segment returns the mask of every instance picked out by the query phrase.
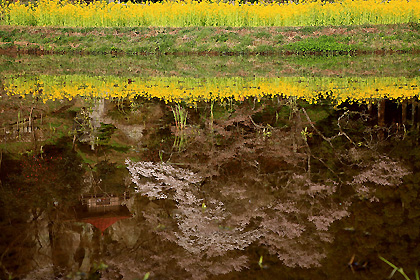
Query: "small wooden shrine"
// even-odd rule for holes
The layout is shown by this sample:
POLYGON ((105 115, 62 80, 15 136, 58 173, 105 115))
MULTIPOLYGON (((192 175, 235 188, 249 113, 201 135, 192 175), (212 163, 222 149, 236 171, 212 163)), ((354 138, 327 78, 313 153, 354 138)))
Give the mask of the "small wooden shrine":
POLYGON ((124 193, 124 194, 120 196, 112 194, 83 194, 80 199, 82 205, 84 210, 78 214, 80 221, 91 224, 100 230, 103 235, 106 229, 118 221, 124 219, 131 218, 132 216, 127 207, 121 204, 125 201, 127 201, 129 197, 128 193, 124 193))

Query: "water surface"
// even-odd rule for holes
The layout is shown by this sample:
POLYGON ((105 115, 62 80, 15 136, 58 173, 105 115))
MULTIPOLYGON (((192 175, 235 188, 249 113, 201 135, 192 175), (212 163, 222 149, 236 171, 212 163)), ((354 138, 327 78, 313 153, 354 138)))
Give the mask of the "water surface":
MULTIPOLYGON (((81 62, 92 58, 63 57, 3 58, 3 74, 0 104, 2 129, 0 133, 1 223, 1 278, 32 279, 119 279, 224 279, 384 279, 393 269, 380 260, 379 255, 402 267, 414 280, 414 270, 418 267, 419 215, 418 194, 419 118, 417 58, 408 59, 407 65, 386 74, 306 75, 306 70, 288 75, 272 75, 265 65, 260 75, 242 75, 228 66, 226 71, 203 71, 209 74, 176 74, 170 59, 168 68, 144 68, 138 73, 129 73, 126 66, 97 68, 79 67, 81 62), (50 69, 31 66, 55 61, 50 69)), ((257 58, 251 63, 250 58, 206 57, 207 61, 221 61, 224 66, 239 60, 252 64, 248 74, 276 59, 257 58)), ((401 56, 381 58, 384 65, 398 65, 401 56)), ((378 57, 344 58, 360 65, 378 57)), ((130 58, 128 63, 141 65, 146 60, 130 58)), ((323 73, 341 66, 335 64, 328 68, 322 67, 323 73)), ((189 65, 206 65, 197 60, 189 65)), ((338 58, 324 58, 324 64, 338 58)))

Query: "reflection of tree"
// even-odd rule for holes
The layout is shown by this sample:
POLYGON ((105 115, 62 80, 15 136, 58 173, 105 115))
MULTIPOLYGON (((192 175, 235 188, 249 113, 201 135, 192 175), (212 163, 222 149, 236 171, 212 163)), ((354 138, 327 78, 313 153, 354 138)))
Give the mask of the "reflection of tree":
POLYGON ((44 267, 45 262, 52 264, 52 249, 54 241, 53 226, 60 224, 60 219, 57 213, 62 212, 77 201, 82 184, 80 175, 81 171, 80 158, 67 147, 57 147, 45 146, 43 155, 25 157, 20 161, 16 161, 6 158, 2 164, 11 165, 2 170, 1 193, 0 197, 2 213, 1 218, 1 240, 0 249, 3 253, 0 260, 3 271, 8 271, 14 275, 23 275, 34 268, 39 267, 44 267), (15 264, 21 264, 17 269, 15 264))
MULTIPOLYGON (((234 215, 228 210, 233 204, 225 205, 220 196, 205 196, 197 185, 202 180, 199 176, 184 169, 174 167, 167 164, 158 164, 147 162, 134 163, 127 160, 128 167, 137 186, 139 192, 155 199, 169 198, 175 202, 176 209, 171 214, 175 220, 176 224, 169 219, 163 218, 153 211, 143 211, 143 215, 153 228, 157 229, 157 234, 170 241, 174 242, 187 251, 179 251, 176 257, 178 265, 196 277, 204 277, 208 273, 215 274, 226 273, 232 270, 239 270, 246 265, 247 258, 244 256, 232 258, 229 253, 236 249, 244 249, 261 236, 261 230, 251 223, 251 219, 256 218, 262 214, 257 211, 250 216, 248 212, 244 215, 234 215), (159 230, 166 227, 175 231, 159 230)), ((236 187, 232 187, 229 195, 235 196, 236 187)))
POLYGON ((117 167, 117 163, 111 162, 107 159, 99 161, 92 169, 85 179, 85 182, 89 185, 94 187, 88 191, 91 193, 105 193, 117 195, 121 195, 125 190, 125 186, 121 182, 121 178, 123 178, 127 175, 125 169, 117 167))
MULTIPOLYGON (((70 225, 44 215, 36 221, 52 229, 43 236, 55 236, 56 259, 62 259, 53 265, 77 270, 94 260, 102 260, 111 267, 103 274, 106 280, 123 276, 128 279, 141 278, 149 271, 157 279, 200 279, 257 266, 258 257, 254 251, 269 253, 270 257, 264 255, 264 260, 277 258, 288 267, 312 268, 323 264, 322 270, 330 264, 348 271, 346 264, 354 253, 359 258, 367 250, 376 257, 374 248, 398 250, 409 250, 413 240, 419 238, 418 229, 410 229, 410 219, 416 220, 420 212, 417 204, 419 179, 397 156, 385 152, 388 144, 374 137, 375 131, 365 127, 365 115, 330 111, 325 114, 322 107, 307 107, 303 110, 297 103, 289 102, 252 108, 244 104, 226 113, 227 117, 215 119, 210 128, 202 125, 199 132, 189 136, 189 141, 182 153, 165 150, 175 164, 127 160, 126 163, 138 193, 129 204, 134 217, 115 224, 100 238, 94 237, 89 227, 82 229, 80 225, 70 225), (358 214, 347 220, 353 222, 342 231, 332 226, 334 222, 348 216, 350 212, 358 214), (345 254, 339 253, 337 237, 340 243, 349 245, 345 254), (365 240, 373 235, 378 239, 361 244, 358 240, 365 240), (396 227, 385 232, 381 229, 384 225, 396 227), (390 239, 395 241, 396 246, 388 245, 390 239), (399 188, 403 177, 407 184, 399 188), (356 198, 356 202, 350 207, 351 198, 356 198), (370 203, 371 198, 381 203, 370 203), (277 115, 284 117, 277 121, 277 115), (328 264, 322 261, 328 257, 328 264)), ((59 160, 49 157, 46 152, 43 164, 46 170, 54 170, 54 176, 46 175, 42 184, 49 192, 29 193, 35 195, 48 194, 38 205, 52 205, 52 197, 58 200, 63 189, 49 190, 64 183, 58 168, 66 168, 59 160)), ((97 164, 92 176, 105 189, 118 189, 122 176, 121 172, 112 162, 102 161, 97 164)), ((20 182, 28 191, 37 189, 35 178, 20 180, 10 177, 4 191, 11 195, 11 182, 20 182)), ((42 232, 33 230, 22 246, 31 246, 41 238, 34 237, 42 232)), ((158 155, 154 148, 165 149, 163 145, 149 146, 144 144, 150 150, 140 155, 146 160, 148 154, 158 155)), ((38 162, 33 160, 30 168, 16 170, 20 174, 30 174, 38 162)), ((149 141, 161 143, 162 134, 154 134, 149 141)), ((403 159, 416 165, 418 156, 403 159)), ((36 217, 28 214, 23 220, 36 217)), ((417 148, 418 142, 409 146, 417 148)))
POLYGON ((386 157, 382 157, 377 160, 369 165, 357 175, 353 179, 351 183, 354 187, 359 196, 364 199, 369 199, 371 202, 379 199, 374 195, 378 187, 390 186, 395 187, 402 183, 402 178, 410 173, 406 168, 402 167, 400 163, 393 161, 386 157))
MULTIPOLYGON (((196 264, 197 258, 201 260, 199 264, 200 270, 206 267, 208 272, 212 271, 216 274, 220 273, 218 267, 224 270, 239 269, 245 265, 246 258, 241 257, 232 262, 222 262, 213 258, 225 255, 228 250, 243 249, 259 238, 260 234, 257 229, 247 228, 248 221, 238 221, 234 224, 226 225, 230 214, 226 210, 223 203, 213 198, 204 199, 194 184, 199 183, 201 178, 190 171, 162 163, 140 162, 134 163, 127 159, 128 168, 132 175, 133 181, 137 186, 139 192, 155 199, 165 198, 170 196, 176 204, 176 208, 173 212, 173 216, 177 224, 177 230, 171 232, 167 231, 157 232, 162 236, 171 241, 175 242, 186 250, 190 256, 191 261, 181 258, 177 259, 177 263, 196 277, 201 274, 205 276, 205 272, 198 273, 193 270, 198 269, 196 264), (140 176, 153 180, 142 183, 140 176)), ((160 218, 156 219, 152 213, 143 213, 144 217, 150 221, 153 227, 157 228, 164 223, 168 223, 160 218)))
MULTIPOLYGON (((348 215, 345 205, 339 206, 331 197, 337 189, 335 182, 314 183, 305 175, 298 175, 294 173, 284 174, 285 169, 296 170, 296 166, 288 165, 290 151, 285 153, 269 153, 274 164, 283 165, 281 169, 270 170, 270 165, 263 156, 258 156, 255 160, 252 149, 241 149, 239 144, 236 149, 231 149, 232 157, 225 156, 225 160, 218 162, 220 178, 214 177, 211 182, 204 183, 201 187, 197 186, 200 178, 189 171, 162 163, 158 164, 147 162, 126 162, 138 191, 154 199, 171 198, 175 203, 176 209, 172 211, 176 224, 173 232, 163 231, 158 234, 178 244, 204 263, 216 256, 224 256, 236 249, 242 250, 257 241, 268 246, 270 252, 276 254, 286 265, 306 267, 317 266, 325 254, 322 244, 330 241, 334 238, 326 232, 333 221, 348 215), (272 180, 279 179, 286 181, 284 185, 273 185, 272 180)), ((143 216, 155 227, 170 222, 144 211, 143 216)), ((224 260, 225 268, 231 260, 224 260)), ((246 145, 247 140, 241 139, 241 143, 246 145)), ((279 148, 266 149, 272 152, 279 148)))
POLYGON ((227 255, 236 250, 248 249, 251 243, 265 245, 269 252, 276 255, 287 266, 311 267, 318 266, 328 253, 335 236, 329 230, 333 222, 348 216, 352 190, 360 191, 362 186, 369 187, 371 196, 378 186, 398 185, 408 172, 399 161, 383 155, 368 133, 375 133, 365 127, 367 115, 345 113, 343 118, 339 110, 329 112, 326 119, 316 122, 312 120, 324 107, 302 109, 296 104, 285 119, 283 128, 276 128, 274 123, 269 127, 260 121, 270 118, 264 108, 248 109, 244 106, 238 108, 231 118, 213 121, 208 140, 201 133, 189 142, 195 149, 172 157, 173 162, 189 162, 189 166, 198 171, 202 181, 189 182, 178 175, 172 176, 165 169, 174 168, 180 175, 186 170, 168 165, 147 162, 127 163, 138 192, 158 201, 159 205, 170 205, 167 216, 162 216, 162 206, 158 206, 152 211, 143 211, 143 216, 155 230, 157 234, 181 246, 203 264, 213 256, 221 256, 228 263, 227 255))
POLYGON ((24 157, 19 161, 5 161, 4 164, 12 165, 2 175, 2 190, 3 194, 2 199, 6 207, 11 207, 7 214, 22 213, 24 209, 27 210, 39 208, 45 210, 54 207, 54 203, 64 207, 72 205, 77 201, 81 187, 81 176, 82 170, 80 158, 72 151, 67 148, 63 148, 48 146, 44 146, 44 154, 24 157), (14 207, 17 207, 21 211, 15 211, 14 207))
POLYGON ((261 242, 267 245, 270 252, 277 255, 286 265, 290 266, 311 267, 320 265, 320 261, 326 256, 326 251, 325 242, 332 242, 333 236, 328 231, 329 227, 333 222, 342 218, 348 215, 347 205, 340 205, 330 197, 336 192, 336 186, 334 182, 327 184, 315 184, 303 176, 295 175, 290 178, 287 189, 282 191, 279 199, 276 200, 272 208, 267 210, 267 217, 263 220, 262 225, 266 232, 264 237, 261 242))

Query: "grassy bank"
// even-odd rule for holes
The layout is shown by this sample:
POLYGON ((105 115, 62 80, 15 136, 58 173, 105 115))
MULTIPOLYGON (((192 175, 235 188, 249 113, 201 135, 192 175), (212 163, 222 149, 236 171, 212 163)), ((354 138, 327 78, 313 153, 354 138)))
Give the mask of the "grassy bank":
POLYGON ((125 54, 241 54, 354 54, 361 53, 420 52, 420 24, 416 23, 406 23, 408 24, 325 27, 320 26, 296 27, 187 27, 181 28, 161 27, 48 27, 0 26, 0 45, 1 53, 67 53, 100 54, 116 53, 125 54))
POLYGON ((0 76, 8 77, 14 75, 79 75, 102 76, 139 77, 186 77, 199 78, 222 77, 265 77, 270 78, 290 76, 299 77, 403 77, 420 77, 420 55, 414 54, 371 55, 351 56, 329 56, 327 60, 325 56, 301 56, 297 55, 285 56, 267 56, 261 55, 247 56, 243 55, 229 56, 190 55, 186 56, 166 55, 121 55, 117 56, 109 54, 107 55, 52 55, 42 56, 32 55, 0 56, 0 76))

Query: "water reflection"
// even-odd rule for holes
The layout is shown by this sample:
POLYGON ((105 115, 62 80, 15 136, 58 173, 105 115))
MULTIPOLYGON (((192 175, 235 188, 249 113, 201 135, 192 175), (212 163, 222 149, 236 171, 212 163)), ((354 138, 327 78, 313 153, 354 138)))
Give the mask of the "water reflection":
MULTIPOLYGON (((138 94, 130 98, 94 98, 97 88, 78 86, 94 92, 89 98, 61 95, 53 102, 30 94, 24 98, 11 94, 2 96, 1 169, 1 277, 28 279, 86 279, 93 275, 106 279, 142 279, 146 274, 155 279, 186 279, 278 277, 324 279, 384 278, 389 268, 378 259, 378 253, 403 265, 408 272, 417 266, 418 217, 420 210, 416 202, 418 194, 418 104, 414 87, 396 86, 389 80, 396 95, 394 100, 374 96, 379 91, 371 90, 369 102, 334 101, 334 89, 324 96, 316 92, 317 104, 310 104, 307 99, 286 95, 249 97, 173 103, 152 96, 152 100, 138 94), (405 97, 407 89, 415 94, 405 97)), ((20 91, 28 93, 33 84, 25 77, 28 87, 20 91)), ((321 85, 304 82, 306 89, 321 85)), ((19 78, 7 81, 9 85, 23 81, 19 78)), ((47 94, 44 79, 42 92, 38 89, 37 94, 47 94)), ((69 86, 67 77, 58 92, 69 86)), ((237 80, 224 80, 229 88, 237 80)))
POLYGON ((129 76, 125 77, 113 76, 94 77, 85 75, 43 75, 35 76, 18 75, 10 77, 4 81, 5 89, 9 94, 18 95, 25 98, 29 93, 34 98, 43 100, 45 102, 49 100, 71 99, 81 96, 87 98, 115 98, 132 100, 138 98, 160 99, 169 102, 186 102, 192 104, 202 101, 212 101, 229 100, 242 101, 247 98, 257 98, 279 96, 283 98, 294 97, 316 103, 319 99, 329 98, 337 104, 348 101, 353 102, 372 102, 376 99, 386 98, 393 99, 403 98, 408 99, 419 95, 420 87, 420 81, 418 77, 409 78, 401 77, 299 77, 256 78, 242 77, 185 78, 175 77, 156 77, 144 78, 129 76))
POLYGON ((122 56, 108 55, 46 55, 42 56, 30 55, 19 55, 15 57, 0 55, 0 68, 5 77, 17 74, 34 75, 64 75, 113 76, 128 77, 132 76, 151 77, 186 77, 199 78, 222 77, 264 77, 269 78, 290 76, 311 77, 346 77, 350 76, 377 77, 418 77, 420 73, 420 57, 416 54, 371 55, 355 56, 293 56, 267 56, 261 55, 245 56, 237 55, 233 56, 173 55, 122 56))

